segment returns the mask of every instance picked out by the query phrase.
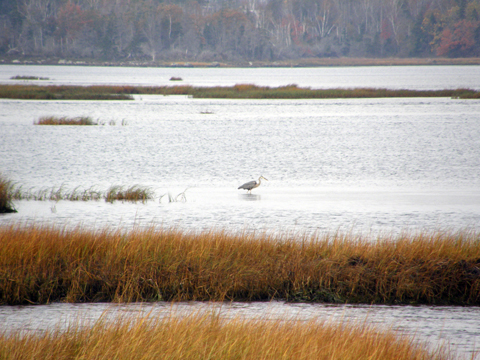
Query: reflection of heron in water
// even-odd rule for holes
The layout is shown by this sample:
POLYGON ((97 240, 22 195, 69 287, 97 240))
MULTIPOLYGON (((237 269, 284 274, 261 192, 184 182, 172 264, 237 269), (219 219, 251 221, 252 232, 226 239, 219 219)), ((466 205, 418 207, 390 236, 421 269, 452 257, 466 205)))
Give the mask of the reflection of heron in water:
POLYGON ((251 193, 251 190, 261 185, 261 179, 267 180, 268 182, 268 179, 267 179, 262 176, 260 176, 257 183, 255 180, 253 180, 244 184, 237 188, 239 189, 243 189, 248 190, 248 193, 251 193))

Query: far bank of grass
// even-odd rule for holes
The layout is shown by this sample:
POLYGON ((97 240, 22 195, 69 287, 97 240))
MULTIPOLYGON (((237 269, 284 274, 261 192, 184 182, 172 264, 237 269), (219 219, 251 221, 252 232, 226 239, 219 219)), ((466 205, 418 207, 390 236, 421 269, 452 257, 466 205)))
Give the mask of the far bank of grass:
POLYGON ((265 301, 273 299, 308 302, 394 304, 480 305, 480 234, 465 231, 457 233, 406 234, 401 236, 366 239, 359 236, 334 234, 316 237, 234 234, 218 231, 192 233, 154 228, 128 231, 68 229, 45 225, 1 225, 0 230, 0 304, 41 304, 58 301, 75 302, 113 301, 120 302, 165 300, 170 301, 196 300, 201 301, 265 301))
POLYGON ((77 86, 48 86, 22 85, 0 85, 0 98, 4 98, 30 100, 132 100, 131 96, 127 94, 113 91, 112 87, 98 86, 91 86, 87 87, 77 86))
POLYGON ((344 98, 375 98, 398 97, 447 97, 465 99, 480 99, 480 92, 469 89, 421 90, 395 90, 371 88, 333 89, 319 89, 303 88, 293 85, 274 87, 259 86, 248 84, 239 84, 228 87, 198 87, 185 85, 179 86, 164 86, 150 87, 128 86, 48 86, 26 85, 0 85, 0 98, 23 99, 45 99, 60 100, 64 99, 93 100, 129 100, 133 99, 132 95, 184 95, 199 98, 266 99, 321 99, 344 98))
POLYGON ((184 360, 211 359, 246 359, 250 360, 263 359, 279 360, 283 359, 346 360, 360 359, 381 360, 444 360, 457 358, 443 349, 429 349, 426 345, 409 336, 399 334, 390 329, 382 330, 363 324, 333 323, 312 320, 307 322, 292 320, 262 320, 237 318, 232 320, 221 319, 217 314, 188 314, 171 315, 164 318, 144 317, 133 319, 119 316, 113 321, 108 321, 103 318, 88 326, 82 326, 81 322, 70 326, 66 331, 54 330, 42 333, 26 333, 0 334, 0 358, 20 360, 63 359, 129 359, 180 359, 184 360))

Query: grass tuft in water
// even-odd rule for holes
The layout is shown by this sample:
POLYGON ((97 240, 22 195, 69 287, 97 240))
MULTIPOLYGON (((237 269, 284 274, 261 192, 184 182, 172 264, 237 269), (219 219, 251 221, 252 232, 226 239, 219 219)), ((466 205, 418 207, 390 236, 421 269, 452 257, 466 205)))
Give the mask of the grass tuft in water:
POLYGON ((123 186, 112 186, 106 191, 105 196, 105 201, 112 202, 116 200, 121 201, 140 201, 143 203, 154 198, 154 193, 151 189, 138 186, 139 185, 135 185, 125 189, 123 186))
POLYGON ((49 78, 45 77, 32 76, 28 76, 16 75, 17 76, 13 76, 9 79, 16 80, 49 80, 49 78))
POLYGON ((72 118, 64 116, 64 117, 49 116, 39 117, 39 119, 33 123, 36 125, 98 125, 98 122, 94 122, 91 117, 76 117, 72 118))
POLYGON ((246 319, 242 318, 224 319, 216 314, 195 313, 191 314, 177 314, 173 313, 164 317, 143 316, 137 318, 118 316, 110 321, 105 315, 92 324, 80 321, 72 325, 65 331, 57 329, 41 333, 26 333, 0 334, 0 346, 4 359, 28 360, 57 359, 208 359, 268 359, 277 360, 281 359, 350 360, 359 359, 382 360, 440 360, 455 359, 443 348, 432 350, 411 336, 403 335, 391 329, 379 329, 365 324, 322 322, 318 321, 246 319))

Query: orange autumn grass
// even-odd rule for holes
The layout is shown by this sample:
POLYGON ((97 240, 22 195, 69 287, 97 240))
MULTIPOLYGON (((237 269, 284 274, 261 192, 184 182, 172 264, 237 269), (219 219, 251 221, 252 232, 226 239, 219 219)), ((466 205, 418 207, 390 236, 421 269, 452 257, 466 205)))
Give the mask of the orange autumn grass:
POLYGON ((191 233, 162 228, 136 229, 129 231, 69 229, 46 225, 0 225, 0 304, 39 304, 57 301, 75 302, 112 301, 120 302, 165 300, 170 301, 192 300, 205 301, 213 300, 258 301, 277 299, 292 301, 383 304, 409 304, 480 305, 480 234, 467 231, 452 233, 435 232, 366 239, 359 236, 335 234, 316 237, 277 235, 233 234, 222 231, 210 231, 191 233))
POLYGON ((353 359, 388 360, 439 360, 454 359, 453 355, 441 348, 431 351, 423 344, 410 337, 396 333, 392 330, 381 331, 365 324, 354 324, 322 322, 313 320, 306 322, 295 320, 284 321, 280 320, 242 319, 225 320, 215 314, 196 313, 188 315, 177 316, 171 315, 163 318, 145 317, 134 319, 120 316, 113 321, 99 320, 91 326, 84 326, 80 323, 72 325, 65 331, 56 330, 40 333, 0 335, 0 358, 5 359, 27 360, 56 359, 129 359, 193 359, 270 359, 279 360, 283 359, 348 360, 353 359))

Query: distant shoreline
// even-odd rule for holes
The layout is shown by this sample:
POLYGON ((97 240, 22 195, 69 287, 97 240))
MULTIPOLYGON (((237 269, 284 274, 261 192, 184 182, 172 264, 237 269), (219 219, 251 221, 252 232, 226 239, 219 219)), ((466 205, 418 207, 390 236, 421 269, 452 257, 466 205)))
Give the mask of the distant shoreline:
POLYGON ((335 67, 358 66, 411 66, 440 65, 480 65, 480 58, 309 58, 268 62, 264 61, 255 61, 227 62, 220 61, 208 62, 202 62, 181 60, 177 61, 158 61, 154 62, 148 61, 103 61, 80 59, 48 58, 17 57, 0 58, 0 65, 56 65, 79 66, 114 66, 137 67, 197 67, 201 68, 212 67, 240 67, 244 68, 267 67, 335 67))

